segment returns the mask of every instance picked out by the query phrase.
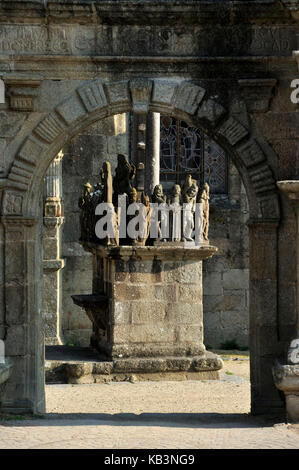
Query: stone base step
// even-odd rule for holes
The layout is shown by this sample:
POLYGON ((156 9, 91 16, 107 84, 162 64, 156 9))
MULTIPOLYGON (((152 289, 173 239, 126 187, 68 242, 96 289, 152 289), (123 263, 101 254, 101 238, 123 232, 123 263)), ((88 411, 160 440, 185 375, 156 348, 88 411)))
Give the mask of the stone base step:
POLYGON ((219 372, 223 366, 222 360, 215 354, 208 352, 200 356, 194 357, 170 357, 148 358, 135 358, 117 359, 112 361, 108 361, 89 348, 47 347, 45 364, 46 374, 46 383, 68 383, 79 384, 98 383, 126 381, 135 382, 139 381, 182 380, 217 380, 221 377, 219 372))

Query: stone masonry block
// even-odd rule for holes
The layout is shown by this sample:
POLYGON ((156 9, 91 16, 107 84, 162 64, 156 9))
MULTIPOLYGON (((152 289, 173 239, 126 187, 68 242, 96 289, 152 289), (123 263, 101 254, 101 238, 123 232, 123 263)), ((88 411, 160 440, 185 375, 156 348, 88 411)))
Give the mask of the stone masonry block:
POLYGON ((163 323, 157 323, 149 325, 141 325, 137 324, 128 326, 119 325, 115 325, 113 329, 114 343, 128 343, 132 344, 137 343, 173 343, 175 338, 174 333, 174 327, 168 327, 163 323))
POLYGON ((205 275, 203 278, 203 292, 204 296, 211 295, 215 296, 224 294, 223 293, 223 287, 222 282, 221 273, 215 273, 211 272, 213 273, 205 273, 205 275))
POLYGON ((193 324, 195 325, 188 325, 184 326, 176 327, 179 342, 189 342, 202 343, 203 337, 203 329, 202 325, 198 324, 193 324))
POLYGON ((114 324, 129 324, 131 321, 132 310, 132 306, 133 302, 124 302, 116 301, 114 305, 114 316, 113 314, 114 320, 114 324))
POLYGON ((249 281, 249 272, 248 270, 238 269, 232 269, 228 271, 223 273, 223 286, 224 288, 233 289, 248 289, 249 281))
POLYGON ((130 303, 132 314, 132 324, 154 324, 159 322, 163 322, 165 318, 165 304, 162 302, 142 302, 136 301, 130 303))
POLYGON ((194 302, 198 301, 202 301, 202 288, 201 283, 197 283, 199 284, 180 284, 178 287, 178 300, 181 302, 188 302, 191 298, 194 302))
POLYGON ((184 323, 185 324, 198 325, 202 325, 202 305, 199 303, 189 303, 175 302, 167 304, 166 309, 166 316, 167 320, 171 323, 178 324, 184 323))
POLYGON ((9 327, 7 331, 7 337, 5 343, 5 352, 7 356, 23 356, 26 352, 26 344, 25 340, 26 336, 26 327, 23 325, 15 325, 9 327))

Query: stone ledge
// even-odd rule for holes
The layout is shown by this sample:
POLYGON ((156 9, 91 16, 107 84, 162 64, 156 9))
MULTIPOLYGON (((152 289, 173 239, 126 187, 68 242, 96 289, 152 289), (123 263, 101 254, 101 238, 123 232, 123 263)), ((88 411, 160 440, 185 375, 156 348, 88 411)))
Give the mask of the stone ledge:
POLYGON ((45 272, 49 272, 58 271, 64 268, 65 264, 65 260, 63 259, 56 259, 52 260, 43 260, 43 271, 45 272))
POLYGON ((135 258, 138 260, 144 260, 148 259, 153 260, 155 257, 160 260, 182 261, 187 260, 193 260, 198 261, 212 257, 218 250, 217 247, 209 245, 192 246, 188 247, 180 246, 172 246, 166 243, 154 246, 129 246, 107 247, 88 242, 84 242, 84 247, 87 251, 91 251, 104 258, 130 260, 135 258))
POLYGON ((210 352, 206 352, 206 354, 202 356, 190 358, 183 357, 147 358, 120 359, 112 361, 89 362, 79 361, 71 361, 67 362, 59 361, 46 361, 46 377, 47 383, 52 383, 56 382, 65 383, 99 383, 113 381, 121 381, 130 380, 131 375, 136 376, 136 381, 141 380, 210 380, 219 379, 219 371, 223 366, 222 359, 210 352))

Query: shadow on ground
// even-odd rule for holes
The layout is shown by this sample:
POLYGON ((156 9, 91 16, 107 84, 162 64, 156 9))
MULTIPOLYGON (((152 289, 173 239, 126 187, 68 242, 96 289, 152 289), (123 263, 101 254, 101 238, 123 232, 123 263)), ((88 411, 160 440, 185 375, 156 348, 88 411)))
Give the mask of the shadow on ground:
POLYGON ((0 417, 0 424, 7 426, 81 426, 92 425, 139 426, 149 425, 160 427, 174 427, 215 428, 225 428, 268 427, 285 421, 280 417, 274 416, 270 417, 258 416, 258 417, 247 414, 195 413, 144 413, 140 414, 128 413, 118 413, 114 414, 98 413, 49 413, 44 415, 29 417, 19 417, 14 419, 11 415, 8 420, 6 416, 0 417))

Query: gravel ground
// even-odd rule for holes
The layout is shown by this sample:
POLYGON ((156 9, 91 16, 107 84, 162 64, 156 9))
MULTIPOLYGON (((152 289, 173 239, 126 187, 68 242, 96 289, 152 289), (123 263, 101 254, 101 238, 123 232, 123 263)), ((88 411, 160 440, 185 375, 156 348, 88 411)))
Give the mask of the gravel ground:
POLYGON ((250 416, 250 396, 249 363, 248 358, 244 357, 225 358, 220 380, 201 381, 116 383, 84 385, 46 385, 47 414, 43 419, 7 420, 0 425, 0 449, 299 449, 299 425, 289 425, 278 421, 266 420, 250 416))
POLYGON ((250 413, 250 405, 249 360, 224 360, 224 367, 221 373, 221 380, 166 382, 142 382, 132 383, 126 382, 103 384, 81 385, 47 385, 46 390, 47 413, 104 413, 108 414, 123 413, 207 413, 250 413))

